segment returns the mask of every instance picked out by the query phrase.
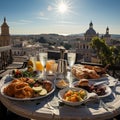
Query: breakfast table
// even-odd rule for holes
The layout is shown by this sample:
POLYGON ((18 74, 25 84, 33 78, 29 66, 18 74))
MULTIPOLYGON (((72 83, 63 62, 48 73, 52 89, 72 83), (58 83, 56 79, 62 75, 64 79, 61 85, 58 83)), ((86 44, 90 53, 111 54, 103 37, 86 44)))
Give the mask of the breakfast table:
MULTIPOLYGON (((19 115, 30 119, 39 120, 102 120, 100 119, 104 120, 112 118, 120 114, 120 85, 118 81, 114 78, 110 76, 108 76, 109 85, 112 91, 110 95, 107 96, 102 98, 98 101, 95 100, 90 101, 78 106, 71 106, 67 105, 60 101, 59 97, 58 96, 58 92, 61 90, 56 87, 55 88, 53 92, 49 95, 40 99, 28 100, 13 100, 6 97, 0 92, 0 101, 5 105, 7 109, 19 115), (100 106, 100 102, 98 102, 101 101, 105 104, 100 106)), ((11 76, 8 74, 6 74, 0 81, 0 87, 1 89, 3 85, 10 81, 11 81, 11 76)))

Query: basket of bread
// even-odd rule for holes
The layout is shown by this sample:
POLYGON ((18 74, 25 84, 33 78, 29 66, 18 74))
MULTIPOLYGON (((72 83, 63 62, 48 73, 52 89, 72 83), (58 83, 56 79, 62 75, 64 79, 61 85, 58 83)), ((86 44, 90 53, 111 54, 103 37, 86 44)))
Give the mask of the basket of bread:
POLYGON ((106 72, 106 67, 104 68, 98 66, 84 65, 76 64, 78 65, 74 65, 71 70, 72 73, 74 77, 78 79, 78 80, 81 79, 97 80, 100 80, 107 77, 106 72))

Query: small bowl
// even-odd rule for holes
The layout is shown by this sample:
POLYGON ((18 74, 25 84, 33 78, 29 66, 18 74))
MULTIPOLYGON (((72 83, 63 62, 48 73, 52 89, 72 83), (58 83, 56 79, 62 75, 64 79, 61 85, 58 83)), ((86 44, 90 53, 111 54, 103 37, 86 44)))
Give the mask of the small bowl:
POLYGON ((69 86, 69 83, 67 79, 57 79, 55 82, 56 87, 60 89, 61 89, 65 88, 69 86))
POLYGON ((88 98, 88 92, 85 90, 81 88, 72 88, 66 87, 68 88, 65 88, 59 91, 58 96, 62 102, 68 105, 73 106, 77 106, 83 104, 88 98), (65 94, 68 90, 77 91, 83 90, 87 93, 86 94, 82 101, 74 102, 68 101, 63 98, 65 94))

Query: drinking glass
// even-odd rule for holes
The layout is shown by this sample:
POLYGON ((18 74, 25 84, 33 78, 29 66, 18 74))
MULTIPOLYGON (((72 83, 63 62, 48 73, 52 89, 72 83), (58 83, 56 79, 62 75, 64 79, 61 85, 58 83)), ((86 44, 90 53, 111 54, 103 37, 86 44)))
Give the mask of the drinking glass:
POLYGON ((48 74, 52 74, 54 72, 54 68, 55 60, 48 60, 46 63, 46 71, 48 74))
MULTIPOLYGON (((75 62, 76 58, 76 51, 74 50, 69 50, 67 54, 67 58, 70 69, 70 71, 75 62)), ((72 76, 71 71, 68 73, 68 77, 67 75, 69 82, 69 87, 73 86, 72 85, 73 80, 72 76)))
POLYGON ((55 80, 56 77, 57 65, 56 61, 51 59, 52 60, 48 60, 46 63, 46 75, 49 80, 55 80))
POLYGON ((40 61, 36 61, 36 70, 39 71, 43 71, 43 66, 41 62, 40 61))
POLYGON ((44 77, 45 73, 45 66, 48 58, 48 54, 47 49, 41 49, 39 53, 39 59, 42 64, 43 68, 43 71, 42 72, 44 77))
POLYGON ((74 50, 69 50, 67 54, 68 63, 70 68, 74 65, 76 58, 76 51, 74 50))
POLYGON ((32 62, 33 66, 33 71, 37 70, 36 69, 36 57, 34 56, 29 56, 29 60, 32 62))
POLYGON ((40 50, 39 56, 39 60, 40 60, 43 66, 44 67, 45 67, 47 59, 48 59, 48 54, 46 49, 41 49, 43 50, 40 50))

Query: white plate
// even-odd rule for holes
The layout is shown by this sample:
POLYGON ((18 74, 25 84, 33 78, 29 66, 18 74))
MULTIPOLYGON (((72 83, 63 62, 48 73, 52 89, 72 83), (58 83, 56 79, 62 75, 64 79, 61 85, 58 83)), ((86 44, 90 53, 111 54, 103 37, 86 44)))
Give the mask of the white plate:
POLYGON ((9 99, 14 100, 24 101, 25 100, 35 100, 43 98, 53 93, 55 89, 55 86, 51 81, 52 85, 52 90, 50 92, 43 96, 41 96, 30 98, 19 98, 11 97, 7 95, 5 95, 3 91, 5 87, 6 87, 12 82, 8 82, 1 87, 1 91, 0 91, 3 96, 9 99))
POLYGON ((98 97, 102 98, 106 97, 110 95, 111 95, 112 91, 110 87, 107 85, 103 84, 103 86, 107 87, 106 88, 105 92, 106 94, 98 97))
POLYGON ((73 102, 67 101, 63 99, 64 94, 70 89, 73 90, 77 90, 78 91, 82 89, 83 88, 67 88, 69 87, 65 88, 59 91, 58 96, 62 102, 63 102, 68 105, 72 106, 76 106, 80 105, 85 102, 88 98, 88 92, 85 90, 87 94, 87 95, 84 99, 83 101, 77 102, 73 102))
MULTIPOLYGON (((112 92, 111 88, 107 85, 105 84, 101 84, 99 85, 105 86, 106 90, 105 88, 105 93, 107 94, 99 96, 101 98, 109 96, 112 92)), ((72 83, 73 87, 76 87, 74 86, 78 85, 78 81, 76 81, 72 83)))

